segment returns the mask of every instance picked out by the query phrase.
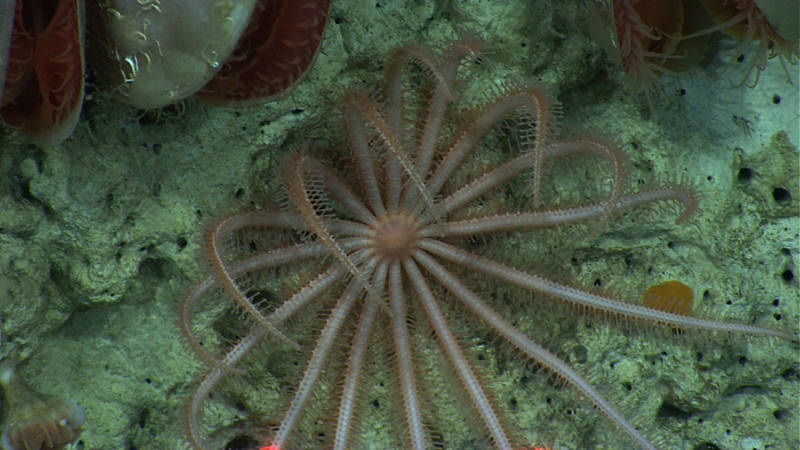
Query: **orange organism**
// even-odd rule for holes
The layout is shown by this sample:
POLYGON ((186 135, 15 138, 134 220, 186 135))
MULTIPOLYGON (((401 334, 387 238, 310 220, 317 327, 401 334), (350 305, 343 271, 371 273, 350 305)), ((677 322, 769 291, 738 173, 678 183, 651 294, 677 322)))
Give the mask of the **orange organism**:
POLYGON ((643 297, 643 306, 675 314, 687 316, 693 315, 693 293, 690 287, 679 281, 671 280, 649 287, 646 291, 643 297))

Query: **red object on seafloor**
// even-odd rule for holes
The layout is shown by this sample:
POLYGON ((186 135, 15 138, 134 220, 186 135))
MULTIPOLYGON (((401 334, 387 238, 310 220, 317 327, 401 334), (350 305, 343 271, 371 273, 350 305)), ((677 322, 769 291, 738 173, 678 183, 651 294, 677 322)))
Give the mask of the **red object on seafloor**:
POLYGON ((32 142, 42 145, 51 145, 59 143, 69 137, 79 118, 84 92, 83 0, 18 0, 14 11, 13 26, 8 43, 3 42, 0 35, 0 59, 7 52, 4 83, 0 85, 0 114, 5 123, 31 138, 32 142))
POLYGON ((233 52, 217 75, 196 94, 201 98, 212 103, 244 106, 274 99, 295 85, 309 69, 314 60, 322 40, 332 0, 286 0, 272 1, 260 0, 252 15, 248 26, 233 52))

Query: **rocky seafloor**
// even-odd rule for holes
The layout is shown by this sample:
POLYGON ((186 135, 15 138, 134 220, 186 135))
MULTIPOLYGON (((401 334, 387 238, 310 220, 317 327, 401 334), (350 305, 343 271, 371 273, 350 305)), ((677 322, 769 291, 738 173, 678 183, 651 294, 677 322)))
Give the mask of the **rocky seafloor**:
MULTIPOLYGON (((491 45, 487 65, 477 69, 468 90, 475 95, 504 80, 541 83, 564 104, 563 132, 594 129, 617 140, 631 160, 631 183, 687 182, 701 194, 700 211, 685 225, 675 225, 670 214, 625 215, 598 233, 566 231, 553 239, 520 243, 519 248, 546 262, 545 272, 580 286, 607 285, 635 301, 648 286, 674 278, 692 287, 705 316, 796 330, 800 315, 796 261, 800 252, 800 207, 797 86, 789 84, 779 63, 773 60, 755 88, 733 88, 726 77, 710 76, 725 60, 725 52, 689 72, 664 77, 663 92, 650 107, 639 89, 587 35, 583 8, 571 2, 362 2, 337 0, 316 64, 296 90, 276 102, 244 109, 218 108, 189 99, 179 109, 157 112, 136 110, 116 102, 104 85, 92 86, 74 135, 61 145, 43 149, 27 144, 10 129, 0 128, 0 355, 20 361, 19 372, 38 391, 75 400, 86 408, 88 420, 76 449, 181 448, 183 444, 182 412, 201 364, 180 340, 176 306, 206 265, 200 248, 206 226, 223 213, 249 207, 280 186, 280 162, 295 144, 341 141, 337 102, 348 89, 378 83, 387 53, 404 42, 445 44, 468 30, 479 35, 491 45)), ((530 336, 554 348, 648 433, 662 437, 669 449, 798 449, 800 372, 797 345, 763 338, 674 336, 667 338, 594 318, 563 317, 563 325, 520 310, 519 326, 530 336)), ((631 446, 616 428, 569 388, 555 386, 544 373, 516 360, 506 361, 504 350, 471 336, 515 425, 530 444, 547 443, 560 448, 618 448, 631 446)), ((475 437, 451 429, 444 446, 464 449, 475 437)), ((579 199, 582 175, 560 180, 579 199)), ((291 393, 274 387, 263 398, 286 397, 291 393)), ((219 407, 235 417, 237 410, 222 399, 219 407)), ((789 66, 798 83, 798 66, 789 66)))

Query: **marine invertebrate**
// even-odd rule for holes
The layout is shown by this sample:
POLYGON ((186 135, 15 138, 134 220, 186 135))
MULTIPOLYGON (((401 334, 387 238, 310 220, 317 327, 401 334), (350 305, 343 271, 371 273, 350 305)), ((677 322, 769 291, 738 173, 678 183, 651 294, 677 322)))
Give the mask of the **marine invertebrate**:
POLYGON ((700 2, 711 17, 719 25, 700 32, 704 34, 719 29, 741 39, 741 43, 733 54, 744 55, 746 46, 752 41, 758 41, 757 48, 749 63, 739 84, 746 84, 755 70, 750 86, 755 85, 758 81, 760 73, 765 69, 768 60, 777 57, 780 61, 788 79, 793 81, 786 64, 796 65, 800 54, 800 34, 796 14, 796 3, 783 0, 775 1, 770 0, 758 2, 751 0, 701 0, 700 2), (788 18, 789 24, 782 27, 780 31, 773 25, 773 21, 783 21, 788 18), (763 10, 757 3, 763 3, 767 8, 763 10))
POLYGON ((47 145, 61 142, 70 135, 79 118, 84 94, 83 7, 82 0, 39 1, 21 0, 17 2, 5 3, 0 9, 0 114, 4 122, 21 132, 40 145, 47 145))
POLYGON ((671 280, 650 287, 645 291, 642 304, 648 307, 658 309, 676 314, 689 315, 693 314, 693 293, 690 287, 679 281, 671 280))
POLYGON ((663 66, 676 60, 674 56, 683 35, 688 34, 684 28, 686 14, 684 1, 643 1, 615 0, 607 3, 608 13, 593 7, 589 14, 597 20, 603 21, 610 19, 608 23, 599 26, 609 28, 610 32, 597 30, 596 37, 629 75, 650 89, 656 84, 659 73, 666 70, 663 66))
POLYGON ((4 402, 7 417, 0 438, 0 448, 7 450, 57 450, 76 440, 86 419, 86 414, 82 407, 74 402, 46 396, 32 390, 24 384, 8 361, 0 363, 0 385, 5 393, 4 402))
POLYGON ((286 92, 299 81, 308 70, 316 56, 326 26, 331 0, 301 0, 303 1, 258 2, 248 25, 232 54, 225 62, 219 72, 196 94, 208 102, 239 105, 265 102, 286 92))
POLYGON ((277 1, 253 0, 234 2, 215 0, 196 0, 189 2, 161 2, 157 0, 108 0, 89 3, 86 15, 83 0, 61 0, 54 2, 35 0, 19 0, 0 6, 0 114, 4 122, 42 145, 58 144, 70 136, 79 118, 84 94, 85 51, 84 32, 88 20, 93 42, 89 63, 112 87, 122 100, 140 108, 159 108, 179 101, 203 89, 200 96, 210 102, 241 105, 267 101, 291 89, 309 69, 320 46, 330 7, 330 0, 277 1))
POLYGON ((90 5, 89 14, 93 30, 97 30, 99 50, 91 57, 98 61, 98 72, 115 90, 119 98, 140 108, 158 108, 184 99, 198 90, 218 72, 233 50, 246 27, 257 2, 253 0, 238 2, 225 2, 217 0, 201 0, 182 2, 109 0, 90 5))
POLYGON ((318 50, 327 21, 330 0, 275 1, 253 0, 234 2, 215 0, 196 0, 192 2, 174 2, 109 0, 89 9, 102 35, 101 72, 115 88, 123 100, 141 108, 157 108, 180 100, 202 90, 201 97, 218 103, 235 104, 264 102, 292 87, 309 68, 318 50))
MULTIPOLYGON (((679 206, 678 223, 692 215, 697 202, 689 189, 675 184, 632 192, 626 188, 623 153, 602 140, 589 138, 554 139, 559 106, 539 88, 511 84, 498 87, 479 106, 458 97, 459 73, 480 55, 481 43, 465 40, 454 43, 439 59, 413 44, 395 51, 386 66, 385 87, 378 97, 356 90, 345 98, 342 108, 344 128, 352 159, 328 164, 306 151, 296 151, 286 163, 284 178, 289 211, 247 211, 223 218, 209 231, 206 244, 212 273, 194 286, 182 303, 180 323, 185 339, 209 367, 191 396, 186 414, 188 440, 199 449, 220 444, 208 434, 205 407, 224 379, 238 377, 264 357, 258 345, 269 341, 272 352, 279 351, 272 338, 294 346, 310 340, 310 349, 291 401, 279 410, 282 416, 250 420, 251 435, 278 448, 331 445, 335 448, 357 447, 362 421, 360 392, 368 388, 367 377, 385 367, 391 373, 379 380, 395 393, 398 414, 404 418, 404 429, 391 433, 394 447, 425 448, 440 442, 449 418, 436 414, 433 380, 445 372, 443 384, 456 385, 474 421, 481 425, 476 442, 511 449, 514 438, 502 421, 502 414, 459 338, 466 327, 481 326, 529 360, 544 367, 588 399, 639 447, 655 449, 655 445, 571 366, 516 327, 500 302, 492 303, 490 286, 508 286, 606 315, 683 329, 752 334, 791 339, 792 335, 778 330, 670 313, 557 282, 509 262, 484 248, 473 239, 592 221, 608 221, 621 211, 652 204, 679 206), (589 203, 563 208, 548 201, 558 195, 543 182, 546 165, 566 157, 601 159, 610 169, 605 188, 592 189, 589 203), (221 297, 235 306, 249 328, 236 331, 232 342, 214 350, 214 336, 195 324, 195 312, 203 305, 218 305, 221 297), (483 153, 492 145, 491 131, 505 130, 510 123, 512 149, 494 160, 483 153), (276 429, 264 430, 264 423, 275 420, 276 429), (310 440, 311 429, 322 442, 310 440)), ((514 248, 521 241, 515 237, 506 247, 514 248)))
MULTIPOLYGON (((757 83, 760 72, 764 70, 768 60, 778 57, 791 82, 786 64, 795 65, 800 52, 797 39, 797 23, 782 28, 783 35, 772 25, 771 20, 778 20, 781 15, 794 14, 795 4, 779 1, 769 2, 771 17, 767 16, 753 0, 615 0, 598 2, 605 3, 606 13, 594 7, 589 15, 595 20, 608 23, 599 26, 608 28, 610 32, 596 30, 595 37, 622 66, 627 73, 650 90, 656 85, 659 73, 666 71, 684 71, 696 65, 706 55, 708 35, 716 31, 724 31, 740 39, 740 44, 734 54, 744 55, 747 46, 753 41, 758 41, 758 48, 748 64, 742 79, 737 84, 742 85, 752 78, 751 85, 757 83)), ((731 66, 732 60, 721 72, 731 66)))

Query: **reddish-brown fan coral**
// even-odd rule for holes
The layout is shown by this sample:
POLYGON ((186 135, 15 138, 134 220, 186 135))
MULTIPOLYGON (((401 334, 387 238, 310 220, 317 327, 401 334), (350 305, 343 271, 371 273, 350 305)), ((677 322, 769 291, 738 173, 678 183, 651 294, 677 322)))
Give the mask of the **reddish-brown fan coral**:
POLYGON ((219 73, 200 90, 197 95, 208 101, 232 104, 244 104, 267 101, 285 92, 297 83, 309 69, 317 53, 326 26, 331 0, 295 0, 291 1, 261 1, 257 4, 248 26, 233 53, 225 63, 219 73))
POLYGON ((0 24, 0 69, 0 90, 0 114, 5 122, 42 145, 46 145, 60 142, 70 135, 80 115, 84 92, 84 68, 82 3, 78 0, 26 0, 0 6, 0 22, 10 19, 5 15, 13 10, 13 25, 7 30, 0 24), (3 66, 4 37, 2 31, 10 32, 7 62, 7 67, 3 66))
POLYGON ((270 100, 292 88, 309 69, 321 44, 331 4, 330 0, 249 0, 238 2, 215 0, 191 0, 176 2, 163 2, 147 0, 114 0, 87 3, 88 14, 83 14, 85 0, 18 0, 0 4, 0 113, 4 122, 41 145, 57 144, 69 137, 79 118, 84 94, 84 28, 89 26, 92 42, 89 62, 95 70, 119 95, 122 100, 141 108, 159 108, 179 101, 202 89, 201 97, 216 103, 243 105, 270 100))
POLYGON ((267 101, 291 88, 310 67, 319 48, 326 25, 331 2, 327 0, 243 0, 236 3, 219 0, 193 0, 164 3, 151 1, 111 0, 89 8, 92 29, 98 30, 101 51, 94 56, 101 62, 97 70, 117 90, 120 99, 141 108, 157 108, 180 100, 199 91, 202 98, 218 103, 241 105, 267 101))

